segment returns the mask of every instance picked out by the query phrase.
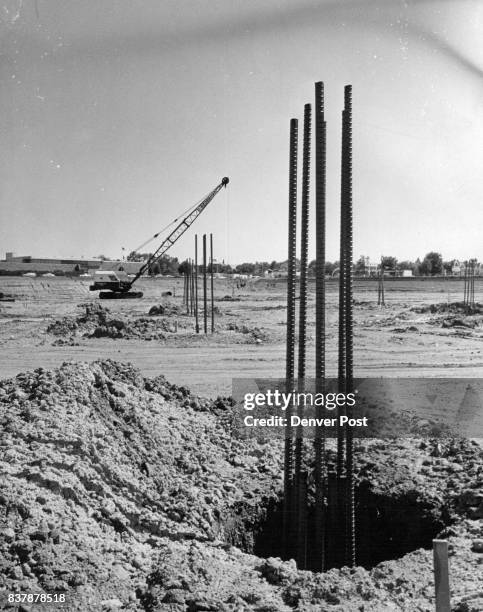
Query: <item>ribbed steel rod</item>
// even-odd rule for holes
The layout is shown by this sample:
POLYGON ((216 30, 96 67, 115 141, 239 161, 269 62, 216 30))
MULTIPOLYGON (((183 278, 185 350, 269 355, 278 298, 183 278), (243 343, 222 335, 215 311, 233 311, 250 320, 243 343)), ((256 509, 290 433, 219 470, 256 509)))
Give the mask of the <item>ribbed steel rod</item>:
MULTIPOLYGON (((297 166, 298 144, 298 119, 291 119, 290 124, 289 169, 289 203, 288 226, 288 264, 287 287, 287 319, 286 342, 286 373, 285 380, 287 392, 293 388, 295 360, 295 302, 296 264, 296 232, 297 210, 297 166)), ((286 416, 289 425, 285 428, 284 472, 284 494, 283 525, 284 551, 286 556, 290 556, 292 552, 290 539, 291 525, 293 470, 293 448, 292 429, 290 425, 291 409, 288 407, 286 416)))
POLYGON ((183 275, 183 293, 182 300, 184 305, 186 305, 187 299, 187 278, 188 280, 187 272, 188 271, 184 270, 183 275))
MULTIPOLYGON (((307 288, 308 254, 309 204, 310 174, 311 142, 311 105, 307 103, 304 107, 303 163, 302 172, 301 217, 300 287, 299 306, 298 369, 298 392, 303 392, 305 388, 306 366, 306 336, 307 314, 307 288)), ((297 498, 294 504, 296 514, 295 522, 299 527, 297 533, 298 541, 297 554, 303 556, 297 558, 299 569, 305 569, 306 557, 304 543, 306 535, 302 528, 304 522, 300 513, 301 504, 300 500, 303 490, 299 488, 302 463, 303 445, 303 427, 299 426, 295 442, 295 475, 294 482, 297 498)), ((304 408, 302 402, 298 407, 298 415, 303 418, 304 408)))
MULTIPOLYGON (((338 390, 344 394, 345 390, 346 364, 345 352, 346 348, 346 326, 345 285, 345 277, 346 267, 345 263, 346 247, 346 235, 345 194, 345 166, 344 162, 345 156, 345 145, 344 138, 342 138, 341 163, 341 199, 340 222, 340 245, 339 278, 339 311, 338 334, 338 390)), ((338 427, 337 432, 337 474, 339 478, 343 476, 345 460, 345 435, 342 427, 338 427)))
POLYGON ((214 286, 213 253, 213 236, 210 232, 210 283, 211 305, 211 333, 213 334, 215 330, 215 323, 214 300, 214 286))
MULTIPOLYGON (((344 146, 344 177, 345 239, 345 304, 346 314, 345 318, 346 364, 345 372, 346 382, 346 393, 353 392, 353 253, 353 214, 352 191, 352 85, 346 85, 344 92, 345 107, 344 116, 343 136, 344 146)), ((355 487, 353 463, 353 430, 349 426, 346 430, 346 464, 347 486, 347 534, 346 538, 348 554, 347 564, 353 567, 356 563, 355 524, 355 487)), ((350 416, 351 407, 348 411, 350 416)))
POLYGON ((198 236, 196 233, 195 238, 195 271, 194 278, 195 298, 194 303, 195 301, 195 327, 196 333, 200 333, 199 321, 198 286, 198 236))
POLYGON ((194 314, 194 268, 193 261, 190 257, 189 263, 190 269, 190 315, 193 316, 194 314))
MULTIPOLYGON (((326 125, 324 113, 324 82, 316 82, 315 87, 315 199, 316 269, 315 290, 316 294, 315 331, 315 377, 317 393, 325 393, 325 378, 326 374, 325 355, 325 300, 325 268, 326 250, 325 246, 326 234, 326 125)), ((313 556, 310 560, 310 567, 321 571, 325 570, 326 556, 326 521, 324 501, 325 495, 325 433, 318 427, 315 432, 314 446, 315 464, 315 543, 313 556)), ((323 407, 316 406, 317 418, 323 418, 323 407)))
POLYGON ((207 319, 208 315, 207 304, 207 251, 206 234, 203 234, 203 311, 204 329, 204 333, 207 334, 208 330, 207 319))

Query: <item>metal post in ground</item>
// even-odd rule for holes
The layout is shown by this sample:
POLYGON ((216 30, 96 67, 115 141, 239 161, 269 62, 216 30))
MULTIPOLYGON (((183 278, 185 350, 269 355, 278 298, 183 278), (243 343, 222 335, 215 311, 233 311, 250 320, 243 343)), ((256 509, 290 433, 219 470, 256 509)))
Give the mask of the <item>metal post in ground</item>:
POLYGON ((186 270, 186 313, 189 314, 190 312, 190 292, 191 284, 190 269, 189 262, 188 262, 186 270))
POLYGON ((198 237, 196 233, 195 238, 195 254, 194 277, 194 282, 195 296, 194 300, 195 320, 195 327, 196 333, 200 332, 199 324, 198 291, 198 237))
MULTIPOLYGON (((299 321, 298 368, 298 392, 304 392, 306 372, 306 335, 307 313, 307 282, 308 260, 308 240, 309 206, 310 172, 311 138, 311 104, 306 104, 304 108, 303 159, 302 180, 301 215, 301 239, 300 272, 299 321)), ((303 492, 303 486, 300 481, 303 455, 303 426, 297 428, 295 443, 295 464, 294 487, 295 496, 294 505, 295 513, 294 524, 298 525, 297 536, 298 541, 297 550, 297 561, 300 569, 305 569, 306 557, 304 544, 306 536, 302 528, 303 522, 300 513, 301 504, 300 499, 303 492)), ((304 407, 301 402, 298 408, 298 416, 303 417, 304 407)))
POLYGON ((193 260, 191 259, 189 260, 190 272, 190 315, 193 316, 194 314, 194 269, 193 260))
MULTIPOLYGON (((287 320, 286 343, 286 374, 285 379, 286 391, 290 391, 293 387, 294 379, 295 355, 295 306, 296 258, 296 229, 297 207, 297 165, 298 143, 298 119, 290 119, 289 173, 289 203, 288 226, 288 262, 287 285, 287 320)), ((284 495, 283 518, 283 541, 284 553, 286 557, 292 556, 292 546, 290 541, 291 525, 293 469, 293 450, 292 429, 290 425, 291 411, 289 406, 286 417, 288 425, 285 429, 284 467, 284 495)))
MULTIPOLYGON (((345 289, 345 339, 346 345, 345 358, 346 362, 345 373, 345 393, 353 393, 353 279, 353 236, 352 183, 352 85, 347 85, 344 90, 344 96, 345 104, 343 126, 343 192, 345 220, 345 255, 344 259, 345 267, 344 279, 345 289)), ((353 448, 354 444, 352 428, 346 427, 346 466, 347 488, 347 525, 346 529, 347 565, 354 567, 356 563, 355 520, 355 485, 353 463, 353 448)), ((350 417, 352 410, 349 406, 348 411, 350 417)))
POLYGON ((183 288, 182 303, 185 305, 187 301, 187 272, 185 269, 183 272, 183 288))
MULTIPOLYGON (((317 393, 325 393, 325 280, 326 198, 326 125, 324 113, 324 86, 323 82, 316 82, 315 87, 315 210, 316 234, 316 285, 315 358, 315 381, 317 393)), ((316 428, 314 441, 315 477, 315 527, 314 532, 316 544, 313 548, 313 556, 309 561, 310 569, 321 571, 325 569, 326 546, 325 493, 325 434, 322 428, 316 428)), ((316 406, 317 418, 322 418, 324 407, 316 406)))
POLYGON ((210 282, 211 304, 211 333, 213 334, 215 330, 215 321, 214 300, 214 274, 213 265, 214 267, 213 258, 213 236, 210 232, 210 282))
MULTIPOLYGON (((346 239, 345 196, 345 187, 344 183, 345 179, 344 169, 345 153, 345 143, 343 137, 342 142, 342 155, 341 164, 342 168, 341 179, 341 198, 340 221, 340 250, 339 273, 339 305, 338 312, 339 316, 338 327, 338 389, 340 393, 345 393, 346 363, 345 351, 346 349, 346 323, 345 318, 346 314, 345 301, 345 275, 346 267, 345 263, 346 249, 345 243, 346 239)), ((338 425, 337 432, 337 458, 336 462, 338 479, 343 476, 345 464, 345 436, 343 428, 338 425)), ((341 408, 337 410, 341 415, 341 408)), ((342 512, 338 512, 339 517, 342 512)))
POLYGON ((472 278, 471 293, 472 307, 474 310, 475 306, 475 283, 476 269, 477 259, 473 259, 472 262, 472 278))
POLYGON ((207 255, 206 234, 203 234, 203 304, 204 326, 204 333, 207 334, 207 318, 208 314, 207 309, 207 255))

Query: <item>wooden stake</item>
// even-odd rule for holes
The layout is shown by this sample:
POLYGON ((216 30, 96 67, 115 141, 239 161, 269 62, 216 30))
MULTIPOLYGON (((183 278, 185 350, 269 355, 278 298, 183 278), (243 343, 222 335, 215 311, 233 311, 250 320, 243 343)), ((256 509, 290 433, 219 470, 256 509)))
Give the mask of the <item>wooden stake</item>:
POLYGON ((434 577, 435 581, 436 608, 436 612, 451 612, 450 600, 449 577, 448 552, 448 542, 445 540, 433 540, 434 577))

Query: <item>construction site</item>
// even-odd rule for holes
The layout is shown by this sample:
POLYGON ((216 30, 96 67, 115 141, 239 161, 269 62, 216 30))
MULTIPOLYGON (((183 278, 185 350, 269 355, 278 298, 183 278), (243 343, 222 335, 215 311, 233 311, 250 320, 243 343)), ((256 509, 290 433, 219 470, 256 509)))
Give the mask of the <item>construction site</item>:
MULTIPOLYGON (((238 438, 233 419, 232 379, 283 376, 287 388, 304 389, 310 378, 322 392, 332 377, 340 394, 355 391, 354 377, 433 377, 478 379, 483 363, 483 282, 467 269, 462 279, 399 282, 381 277, 365 282, 353 280, 352 87, 346 86, 343 111, 340 216, 340 276, 332 280, 325 277, 326 156, 323 82, 317 82, 313 104, 305 104, 301 139, 296 118, 290 121, 288 193, 288 277, 275 282, 263 279, 236 287, 233 280, 213 279, 213 235, 193 235, 193 254, 181 278, 148 279, 142 273, 186 231, 221 189, 230 187, 226 177, 177 223, 137 274, 98 270, 93 280, 3 278, 1 381, 2 423, 2 588, 5 593, 40 593, 34 609, 55 609, 76 610, 332 610, 481 611, 481 565, 483 561, 483 455, 478 440, 434 433, 437 423, 416 410, 408 416, 408 436, 358 440, 349 427, 339 427, 335 438, 326 438, 319 428, 312 440, 288 426, 283 439, 238 438), (307 279, 309 223, 316 225, 316 280, 307 279), (440 542, 450 573, 438 575, 433 556, 433 542, 440 542), (315 203, 310 202, 310 180, 315 167, 315 203), (300 276, 295 276, 296 257, 300 256, 300 276), (301 166, 301 191, 296 193, 301 166)), ((475 437, 481 429, 481 395, 474 389, 470 399, 475 437)), ((12 595, 4 609, 17 606, 12 595)), ((18 609, 31 610, 28 599, 18 609)))
MULTIPOLYGON (((240 135, 234 118, 221 147, 213 127, 200 146, 194 126, 206 110, 193 93, 206 76, 190 65, 193 49, 184 58, 183 37, 208 46, 229 45, 217 29, 165 31, 162 42, 143 28, 142 45, 127 25, 130 8, 100 16, 113 38, 92 36, 87 52, 74 37, 64 48, 42 3, 26 7, 13 2, 0 13, 13 49, 23 34, 16 22, 35 28, 34 51, 44 35, 57 43, 51 61, 78 71, 94 92, 103 89, 91 76, 104 62, 121 78, 135 133, 144 135, 132 150, 116 139, 125 127, 121 100, 111 101, 115 119, 98 151, 95 131, 56 114, 39 119, 59 130, 64 119, 74 134, 65 176, 54 145, 47 167, 31 177, 46 199, 46 209, 31 207, 36 226, 16 248, 29 253, 57 240, 98 247, 115 244, 121 258, 15 257, 9 249, 0 278, 0 610, 95 612, 483 612, 483 292, 476 213, 460 215, 466 257, 454 275, 398 273, 381 253, 409 239, 428 250, 446 220, 444 210, 425 233, 412 227, 417 204, 393 220, 378 203, 377 189, 413 194, 405 173, 414 163, 413 149, 393 175, 377 156, 377 126, 364 122, 363 83, 354 70, 343 83, 320 68, 277 92, 292 114, 273 109, 261 93, 267 124, 257 117, 251 138, 263 138, 253 161, 229 149, 240 135), (142 90, 126 93, 134 75, 110 64, 115 25, 124 30, 122 44, 134 54, 136 68, 153 52, 175 53, 186 106, 173 99, 169 114, 159 113, 165 133, 151 137, 153 115, 144 112, 142 90), (283 275, 220 274, 227 247, 239 249, 244 262, 264 243, 283 248, 283 275), (183 183, 179 192, 200 198, 189 206, 151 203, 147 183, 158 193, 160 182, 183 183), (244 211, 220 212, 230 201, 244 204, 243 165, 250 165, 257 196, 244 211), (357 277, 354 250, 365 240, 379 262, 357 277), (175 274, 152 273, 166 255, 183 260, 175 274), (51 203, 68 189, 74 191, 72 208, 51 203), (121 161, 115 170, 98 170, 115 150, 121 161), (284 196, 266 213, 274 183, 284 196), (166 148, 158 185, 158 152, 152 143, 166 148), (72 218, 85 231, 63 236, 72 218), (215 180, 204 181, 208 168, 222 169, 215 180), (149 236, 128 255, 130 240, 149 236), (88 57, 87 79, 76 59, 88 57), (337 260, 335 273, 327 273, 328 256, 337 260), (169 150, 167 143, 184 141, 180 149, 169 150), (172 119, 177 110, 184 117, 183 126, 172 119), (95 193, 85 208, 77 202, 95 193), (98 203, 110 196, 109 211, 98 203)), ((230 38, 293 31, 319 33, 318 11, 285 6, 288 22, 271 21, 271 11, 230 25, 230 38)), ((381 28, 382 3, 327 3, 321 12, 338 34, 359 24, 381 28), (375 14, 367 23, 359 10, 375 14)), ((401 28, 398 51, 407 61, 406 37, 422 40, 474 76, 479 70, 434 32, 390 16, 390 27, 401 28)), ((222 100, 238 90, 236 108, 251 114, 258 103, 241 94, 219 56, 210 62, 223 75, 222 100)), ((466 194, 476 185, 463 180, 453 192, 466 194)), ((175 13, 149 7, 168 24, 175 13)), ((214 105, 213 121, 229 112, 214 105)), ((44 103, 44 90, 36 88, 36 103, 44 103)), ((102 113, 96 98, 88 113, 102 113)), ((442 161, 438 172, 451 174, 442 161)), ((383 140, 394 134, 384 127, 383 140)))

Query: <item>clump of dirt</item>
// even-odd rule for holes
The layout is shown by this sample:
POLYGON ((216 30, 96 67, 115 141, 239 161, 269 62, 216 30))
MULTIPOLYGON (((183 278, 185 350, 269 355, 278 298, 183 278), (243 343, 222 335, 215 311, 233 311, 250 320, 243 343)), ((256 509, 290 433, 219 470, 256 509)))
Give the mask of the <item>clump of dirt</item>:
POLYGON ((150 316, 180 316, 186 314, 186 309, 178 305, 170 303, 166 303, 152 306, 147 314, 150 316))
MULTIPOLYGON (((186 387, 171 385, 163 376, 146 380, 135 367, 108 360, 91 363, 67 363, 52 372, 41 368, 0 382, 1 470, 4 476, 0 496, 0 588, 6 592, 65 593, 67 610, 89 612, 120 609, 134 611, 251 611, 352 612, 364 610, 434 610, 434 592, 431 550, 418 549, 395 560, 386 560, 369 570, 378 559, 361 558, 365 567, 333 569, 323 574, 298 570, 294 560, 283 560, 272 554, 281 535, 272 512, 282 498, 283 440, 236 439, 226 425, 232 401, 226 397, 213 401, 194 397, 186 387)), ((468 440, 408 440, 357 442, 355 464, 359 497, 370 510, 364 516, 394 543, 410 540, 403 531, 389 530, 395 519, 401 527, 406 511, 416 529, 423 518, 413 509, 423 507, 434 525, 449 525, 441 534, 450 541, 453 607, 459 610, 478 610, 479 589, 475 567, 481 565, 483 498, 481 491, 483 459, 480 447, 468 440)), ((39 611, 53 608, 38 604, 39 611)))
POLYGON ((68 316, 54 322, 47 327, 47 333, 61 337, 63 344, 72 344, 76 337, 97 338, 128 339, 159 340, 165 339, 168 334, 177 333, 179 328, 185 328, 190 324, 185 320, 173 319, 174 309, 170 312, 169 316, 161 318, 153 318, 147 317, 131 318, 120 314, 112 316, 109 309, 99 304, 93 303, 85 305, 85 313, 76 317, 68 316))
POLYGON ((230 322, 226 327, 227 330, 236 332, 246 337, 246 342, 249 343, 261 344, 270 340, 268 332, 258 327, 250 327, 244 324, 239 324, 235 322, 230 322))
POLYGON ((416 326, 412 325, 411 326, 405 327, 400 327, 392 329, 391 331, 395 333, 417 332, 419 332, 419 330, 416 326))
POLYGON ((217 299, 217 301, 228 302, 235 302, 240 301, 242 300, 238 297, 227 295, 217 299))
POLYGON ((479 326, 479 321, 474 318, 470 317, 463 317, 465 318, 457 317, 449 317, 443 319, 442 323, 442 327, 445 328, 461 327, 465 328, 474 329, 479 326))
POLYGON ((469 314, 467 315, 483 314, 483 304, 476 303, 475 306, 468 306, 463 303, 465 302, 458 302, 450 303, 447 302, 443 303, 438 303, 416 307, 412 307, 410 310, 417 313, 424 314, 424 313, 439 314, 451 313, 454 314, 469 314))

